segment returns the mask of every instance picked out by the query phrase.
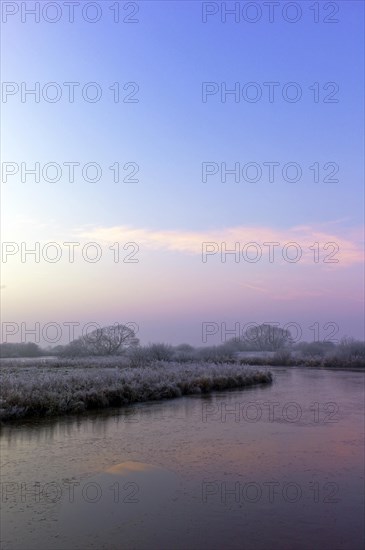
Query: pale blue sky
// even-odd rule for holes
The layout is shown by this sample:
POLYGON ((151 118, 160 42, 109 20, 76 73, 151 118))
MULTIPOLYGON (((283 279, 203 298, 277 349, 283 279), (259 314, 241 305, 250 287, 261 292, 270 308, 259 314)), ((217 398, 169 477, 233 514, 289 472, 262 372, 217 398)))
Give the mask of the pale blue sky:
MULTIPOLYGON (((339 1, 338 24, 313 23, 312 2, 299 2, 304 16, 296 23, 288 23, 278 14, 274 23, 269 23, 266 14, 258 23, 221 23, 219 14, 201 23, 202 2, 139 2, 139 24, 113 24, 109 8, 114 2, 102 1, 103 17, 97 24, 86 23, 76 14, 76 23, 21 23, 19 13, 2 24, 2 80, 27 84, 71 81, 100 83, 105 94, 100 102, 94 104, 83 101, 78 93, 75 103, 20 102, 19 94, 2 103, 2 162, 97 162, 103 167, 105 177, 98 183, 60 181, 35 183, 30 178, 23 184, 14 176, 2 187, 6 204, 4 227, 7 240, 76 240, 78 232, 129 226, 133 230, 219 233, 235 227, 266 228, 285 236, 295 226, 306 226, 359 245, 363 220, 363 2, 339 1), (303 179, 297 183, 283 182, 221 182, 219 176, 201 182, 201 163, 205 161, 245 164, 249 162, 297 162, 303 168, 303 179), (226 82, 228 87, 253 81, 262 84, 264 99, 254 104, 243 101, 221 103, 218 94, 202 103, 201 88, 204 82, 226 82), (270 104, 263 82, 297 82, 303 90, 303 98, 297 103, 284 102, 278 87, 278 100, 270 104), (108 167, 116 161, 139 163, 139 184, 113 183, 108 167), (117 81, 139 83, 138 104, 114 103, 108 86, 117 81), (315 183, 308 167, 315 162, 339 164, 339 183, 315 183), (313 102, 312 83, 337 82, 339 103, 313 102)), ((192 290, 185 303, 194 305, 195 316, 206 319, 208 297, 201 296, 201 313, 197 296, 204 285, 199 257, 165 252, 145 252, 148 270, 141 263, 136 267, 141 281, 154 276, 161 281, 160 265, 166 277, 172 280, 168 324, 165 312, 157 312, 160 328, 157 332, 147 321, 157 290, 146 299, 146 309, 129 306, 128 318, 137 315, 146 327, 145 339, 198 342, 200 336, 185 327, 180 338, 180 325, 189 325, 189 315, 181 312, 180 288, 189 273, 192 290), (194 291, 194 279, 200 282, 194 291), (176 273, 176 262, 182 266, 176 273)), ((337 274, 332 299, 343 299, 350 309, 345 314, 341 304, 331 315, 343 316, 343 332, 360 336, 362 312, 358 294, 362 274, 357 265, 350 265, 337 274), (348 286, 356 295, 349 300, 342 294, 348 286)), ((238 281, 234 265, 225 265, 224 275, 234 283, 220 282, 218 266, 212 265, 207 278, 216 281, 216 294, 233 291, 244 276, 254 280, 268 276, 263 266, 242 269, 238 281)), ((289 308, 276 301, 267 311, 279 319, 296 316, 315 319, 324 314, 320 298, 314 301, 312 314, 302 312, 303 302, 298 297, 289 308)), ((112 296, 99 303, 97 288, 90 287, 90 299, 104 322, 116 321, 112 296)), ((243 318, 241 299, 217 306, 214 314, 219 320, 243 318)), ((7 279, 6 315, 12 317, 19 289, 7 279)), ((328 276, 314 265, 310 276, 319 293, 328 286, 328 276)), ((52 278, 59 286, 70 277, 66 267, 59 265, 52 278)), ((29 283, 25 271, 32 268, 28 263, 15 281, 25 289, 29 283)), ((249 296, 264 317, 266 299, 249 296)), ((23 316, 47 318, 46 306, 38 312, 25 310, 23 316)), ((74 316, 85 317, 84 303, 74 303, 74 316)), ((306 278, 303 267, 297 266, 298 290, 306 278)), ((53 311, 61 319, 63 312, 55 303, 53 311)), ((97 267, 88 265, 91 281, 97 267)), ((328 15, 320 1, 320 18, 328 15)), ((131 281, 130 294, 139 294, 131 281)), ((17 320, 22 308, 16 307, 17 320)))

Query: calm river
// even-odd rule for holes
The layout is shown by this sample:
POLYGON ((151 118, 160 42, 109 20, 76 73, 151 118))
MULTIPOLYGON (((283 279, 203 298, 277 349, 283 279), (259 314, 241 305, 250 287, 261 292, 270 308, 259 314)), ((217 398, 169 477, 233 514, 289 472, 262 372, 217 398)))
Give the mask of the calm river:
POLYGON ((312 549, 344 549, 359 550, 364 547, 364 373, 294 368, 273 368, 274 382, 271 386, 224 392, 205 397, 196 396, 139 405, 76 417, 66 417, 55 420, 31 421, 3 427, 1 434, 1 487, 2 491, 1 540, 3 550, 146 549, 229 549, 312 549))

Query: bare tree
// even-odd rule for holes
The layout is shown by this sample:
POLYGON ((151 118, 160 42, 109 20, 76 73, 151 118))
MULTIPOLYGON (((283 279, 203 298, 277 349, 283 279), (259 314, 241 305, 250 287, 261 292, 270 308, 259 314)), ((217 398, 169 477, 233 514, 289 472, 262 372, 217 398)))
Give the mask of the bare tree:
POLYGON ((247 329, 244 335, 244 341, 249 343, 255 350, 266 351, 275 351, 289 347, 292 343, 292 337, 290 331, 270 324, 262 324, 255 327, 251 327, 247 329))
POLYGON ((90 354, 97 355, 113 355, 118 353, 123 348, 138 345, 138 340, 135 336, 134 330, 126 325, 120 324, 113 325, 97 329, 82 337, 82 341, 83 345, 90 354))

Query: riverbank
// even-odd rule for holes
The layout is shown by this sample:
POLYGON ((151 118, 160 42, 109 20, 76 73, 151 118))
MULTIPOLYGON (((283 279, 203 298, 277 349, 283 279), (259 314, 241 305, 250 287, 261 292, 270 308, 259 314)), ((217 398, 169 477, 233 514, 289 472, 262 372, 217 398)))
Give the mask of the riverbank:
POLYGON ((81 362, 70 365, 65 362, 62 366, 53 364, 40 364, 36 366, 15 365, 2 367, 0 375, 1 388, 0 405, 0 420, 5 421, 34 416, 39 417, 79 413, 89 410, 156 400, 176 398, 184 395, 206 393, 261 384, 272 383, 272 374, 268 371, 247 369, 245 365, 233 364, 197 364, 159 363, 148 367, 130 368, 121 368, 117 366, 87 366, 81 362))
POLYGON ((311 357, 305 358, 282 354, 278 354, 271 357, 246 357, 238 360, 240 364, 260 366, 290 366, 310 368, 325 368, 351 370, 353 369, 360 370, 365 370, 365 360, 361 357, 357 357, 349 359, 344 359, 337 357, 311 357))

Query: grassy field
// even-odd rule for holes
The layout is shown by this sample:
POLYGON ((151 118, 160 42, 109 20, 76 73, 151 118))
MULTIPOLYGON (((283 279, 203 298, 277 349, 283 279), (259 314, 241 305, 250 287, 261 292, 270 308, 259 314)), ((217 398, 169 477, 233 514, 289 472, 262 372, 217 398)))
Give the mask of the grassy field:
POLYGON ((270 371, 253 369, 243 365, 233 364, 184 364, 159 362, 147 367, 136 367, 132 368, 123 366, 121 359, 111 358, 103 360, 95 359, 44 361, 35 359, 29 362, 13 361, 2 361, 0 372, 1 391, 0 396, 0 418, 3 422, 26 417, 63 415, 70 413, 81 413, 87 410, 154 400, 158 400, 179 397, 183 395, 196 394, 268 383, 273 380, 270 371))

